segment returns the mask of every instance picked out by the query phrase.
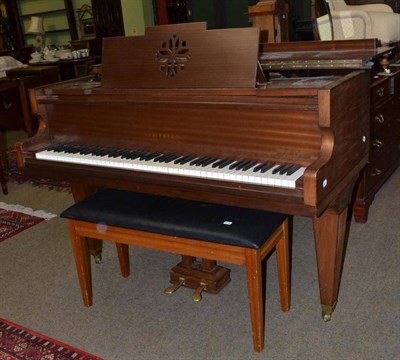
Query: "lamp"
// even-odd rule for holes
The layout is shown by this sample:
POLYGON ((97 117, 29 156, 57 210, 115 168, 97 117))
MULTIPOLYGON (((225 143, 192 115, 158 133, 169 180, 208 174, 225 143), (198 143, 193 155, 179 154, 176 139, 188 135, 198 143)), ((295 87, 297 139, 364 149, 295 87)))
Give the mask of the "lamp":
POLYGON ((45 33, 43 25, 43 17, 33 16, 32 15, 30 25, 27 31, 28 34, 33 34, 37 35, 36 39, 38 42, 42 53, 45 47, 45 33))

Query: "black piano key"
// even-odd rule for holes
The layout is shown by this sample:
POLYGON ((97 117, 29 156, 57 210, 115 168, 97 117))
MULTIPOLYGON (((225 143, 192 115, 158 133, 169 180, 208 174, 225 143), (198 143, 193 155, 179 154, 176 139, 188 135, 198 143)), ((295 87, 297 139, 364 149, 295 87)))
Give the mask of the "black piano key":
POLYGON ((230 170, 235 169, 239 166, 243 164, 243 163, 247 161, 245 160, 239 160, 235 162, 229 166, 229 168, 230 170))
POLYGON ((255 161, 250 161, 240 169, 243 171, 246 171, 250 169, 252 167, 258 163, 255 161))
POLYGON ((260 171, 262 167, 267 165, 270 163, 266 162, 265 163, 261 163, 258 165, 254 167, 253 171, 256 172, 260 171))
POLYGON ((273 169, 272 173, 275 174, 276 174, 282 169, 286 166, 286 164, 282 164, 278 166, 274 169, 273 169))
POLYGON ((287 165, 283 167, 279 172, 280 175, 284 175, 292 166, 292 164, 285 164, 287 165))
POLYGON ((233 159, 227 159, 219 165, 218 164, 218 168, 222 169, 231 164, 236 160, 233 159))
POLYGON ((241 170, 243 167, 244 166, 248 164, 249 160, 243 160, 239 162, 236 164, 237 165, 232 167, 232 166, 231 164, 232 169, 237 170, 241 170))
POLYGON ((176 164, 180 164, 182 165, 187 163, 197 158, 197 156, 195 155, 189 155, 185 156, 181 158, 176 160, 175 162, 176 164))
POLYGON ((215 168, 219 166, 219 165, 227 160, 226 158, 222 158, 224 159, 220 159, 212 164, 212 167, 215 168))
POLYGON ((134 160, 139 158, 143 155, 147 153, 147 151, 144 151, 142 150, 135 153, 136 154, 131 154, 129 157, 130 160, 134 160))
POLYGON ((155 163, 156 162, 160 162, 165 161, 163 160, 171 155, 170 153, 164 153, 159 156, 153 159, 155 163))
POLYGON ((263 166, 260 170, 261 173, 265 173, 266 172, 275 166, 277 164, 271 163, 267 163, 267 164, 263 166))
POLYGON ((180 155, 175 154, 171 154, 170 156, 163 160, 165 161, 162 162, 166 163, 169 163, 173 161, 179 157, 180 155))
POLYGON ((207 166, 213 163, 219 159, 217 158, 209 158, 209 159, 205 161, 200 165, 203 167, 207 166))
POLYGON ((205 156, 201 156, 203 157, 198 157, 192 161, 190 163, 191 166, 197 165, 199 161, 200 162, 202 161, 207 157, 205 156))
POLYGON ((97 154, 97 156, 108 156, 109 154, 109 153, 113 150, 109 149, 102 148, 102 150, 101 148, 97 154))
POLYGON ((204 157, 195 164, 197 166, 203 166, 204 163, 208 163, 206 162, 208 161, 212 158, 206 156, 204 157))
POLYGON ((136 156, 138 155, 140 156, 144 154, 143 150, 131 150, 127 151, 123 156, 122 154, 122 158, 131 159, 136 156))
POLYGON ((182 158, 182 155, 172 155, 164 162, 169 163, 172 161, 176 164, 176 162, 175 161, 182 158))
POLYGON ((292 165, 292 166, 289 170, 288 168, 287 175, 289 176, 291 175, 299 169, 300 169, 300 165, 292 165))
POLYGON ((162 154, 159 152, 150 152, 145 154, 144 154, 138 158, 140 159, 138 160, 142 160, 147 161, 151 160, 160 155, 162 154))
POLYGON ((125 154, 123 153, 127 150, 123 149, 115 149, 117 150, 113 151, 112 155, 110 155, 110 157, 115 158, 119 157, 120 155, 125 154))
POLYGON ((95 150, 91 147, 81 147, 80 151, 78 152, 83 155, 87 155, 92 154, 92 152, 95 150))

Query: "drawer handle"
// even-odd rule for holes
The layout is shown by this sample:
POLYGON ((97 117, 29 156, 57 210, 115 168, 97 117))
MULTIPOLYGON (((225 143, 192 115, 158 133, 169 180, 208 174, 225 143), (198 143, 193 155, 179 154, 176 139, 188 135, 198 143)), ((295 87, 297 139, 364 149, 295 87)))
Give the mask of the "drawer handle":
POLYGON ((376 168, 371 172, 371 176, 378 176, 382 174, 383 172, 383 171, 377 168, 376 168))
POLYGON ((381 140, 375 139, 372 144, 374 146, 379 148, 383 147, 383 142, 379 141, 381 140))
POLYGON ((12 103, 3 102, 3 107, 7 110, 11 108, 12 107, 12 103))
POLYGON ((378 89, 377 88, 377 93, 379 97, 385 96, 384 95, 384 88, 382 87, 378 89))
POLYGON ((379 114, 375 116, 375 121, 380 122, 378 123, 383 124, 385 121, 383 114, 379 113, 379 114))

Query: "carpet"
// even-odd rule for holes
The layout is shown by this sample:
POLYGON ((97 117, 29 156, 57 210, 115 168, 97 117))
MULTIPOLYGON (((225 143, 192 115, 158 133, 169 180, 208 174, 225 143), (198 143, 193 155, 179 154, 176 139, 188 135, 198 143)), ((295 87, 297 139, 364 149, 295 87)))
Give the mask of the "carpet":
POLYGON ((56 181, 51 179, 43 178, 31 178, 27 176, 21 172, 17 165, 16 156, 16 152, 14 148, 10 147, 7 151, 7 155, 8 169, 5 170, 5 174, 8 180, 14 181, 20 184, 27 182, 35 186, 48 188, 50 190, 66 191, 70 191, 70 184, 65 181, 56 181))
MULTIPOLYGON (((34 210, 20 205, 8 204, 0 201, 0 242, 1 242, 41 222, 52 218, 56 216, 56 215, 40 210, 34 210)), ((2 360, 1 356, 0 360, 2 360)))
POLYGON ((0 360, 104 360, 100 358, 43 335, 20 326, 0 318, 0 360))

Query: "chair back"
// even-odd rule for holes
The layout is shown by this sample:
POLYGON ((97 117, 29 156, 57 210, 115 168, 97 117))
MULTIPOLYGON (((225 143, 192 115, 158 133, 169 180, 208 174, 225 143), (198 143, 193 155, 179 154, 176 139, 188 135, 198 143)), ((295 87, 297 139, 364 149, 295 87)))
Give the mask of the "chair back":
POLYGON ((333 33, 333 24, 330 11, 329 1, 325 0, 314 0, 313 3, 312 17, 314 38, 316 40, 331 40, 334 38, 333 33))
POLYGON ((339 11, 348 10, 348 7, 345 1, 343 0, 328 0, 325 2, 329 3, 329 6, 332 11, 339 11))

